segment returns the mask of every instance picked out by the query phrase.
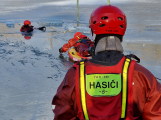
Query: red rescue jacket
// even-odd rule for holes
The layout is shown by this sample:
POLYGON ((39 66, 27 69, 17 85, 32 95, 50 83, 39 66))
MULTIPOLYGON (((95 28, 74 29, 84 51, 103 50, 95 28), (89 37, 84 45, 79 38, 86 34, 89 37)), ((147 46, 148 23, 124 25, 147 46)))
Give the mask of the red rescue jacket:
MULTIPOLYGON (((87 79, 85 79, 86 88, 85 93, 86 101, 87 113, 89 117, 90 120, 119 120, 121 116, 122 108, 122 94, 123 94, 120 90, 120 92, 118 95, 109 97, 107 96, 97 97, 89 95, 87 91, 87 87, 89 87, 87 84, 87 79)), ((110 84, 114 87, 113 88, 115 87, 115 83, 113 80, 113 85, 110 83, 108 82, 108 78, 107 78, 109 74, 121 74, 121 76, 122 76, 125 58, 124 56, 122 59, 117 65, 113 66, 105 66, 107 67, 99 66, 92 66, 91 64, 87 63, 85 63, 85 75, 94 75, 93 80, 94 81, 94 77, 100 77, 99 80, 100 82, 101 77, 100 75, 102 74, 106 75, 103 83, 99 82, 92 82, 89 85, 95 89, 103 87, 104 92, 108 92, 106 88, 111 86, 110 85, 110 84)), ((127 98, 125 114, 127 114, 125 116, 126 120, 134 120, 133 115, 133 100, 132 81, 132 77, 134 69, 135 62, 136 61, 132 60, 129 66, 127 83, 128 89, 126 90, 127 94, 127 98)), ((85 120, 85 116, 82 103, 83 95, 81 94, 82 90, 79 88, 83 85, 82 84, 80 81, 80 74, 79 65, 74 65, 77 67, 76 80, 76 87, 75 85, 76 93, 76 98, 78 109, 77 117, 81 120, 85 120)), ((124 84, 123 81, 122 79, 122 84, 124 84)), ((100 91, 98 92, 103 92, 101 91, 100 91)))
MULTIPOLYGON (((132 84, 130 88, 130 82, 128 82, 129 87, 128 88, 128 97, 126 113, 127 118, 129 117, 130 120, 133 120, 135 116, 137 120, 160 120, 161 118, 161 85, 155 78, 152 73, 139 64, 135 63, 132 61, 129 68, 128 81, 132 79, 132 84), (139 118, 137 117, 140 116, 139 118)), ((52 102, 54 115, 54 120, 79 120, 76 118, 84 119, 80 104, 81 104, 80 97, 80 90, 78 90, 79 86, 79 62, 69 69, 69 70, 65 76, 56 93, 54 97, 52 102)), ((95 119, 96 115, 98 117, 102 120, 106 117, 110 117, 111 114, 111 118, 119 118, 121 113, 120 113, 122 108, 120 108, 122 105, 121 101, 122 99, 120 95, 112 97, 107 98, 105 97, 99 98, 94 98, 90 96, 86 93, 87 105, 87 111, 90 119, 91 116, 92 118, 91 120, 95 119), (115 108, 117 108, 117 114, 114 113, 116 113, 115 108), (109 108, 103 108, 103 106, 104 106, 109 108), (104 112, 107 115, 103 115, 104 112), (101 115, 100 117, 97 115, 99 114, 101 115), (115 98, 116 100, 113 99, 115 98)), ((126 58, 122 58, 117 64, 112 66, 95 63, 94 61, 92 62, 90 60, 85 63, 85 73, 88 74, 93 72, 98 73, 108 73, 113 72, 120 73, 122 72, 123 60, 126 58), (109 68, 109 70, 106 69, 109 68)), ((115 120, 119 120, 117 119, 112 119, 115 120)))
POLYGON ((33 30, 33 26, 23 25, 20 30, 22 32, 32 32, 33 30))

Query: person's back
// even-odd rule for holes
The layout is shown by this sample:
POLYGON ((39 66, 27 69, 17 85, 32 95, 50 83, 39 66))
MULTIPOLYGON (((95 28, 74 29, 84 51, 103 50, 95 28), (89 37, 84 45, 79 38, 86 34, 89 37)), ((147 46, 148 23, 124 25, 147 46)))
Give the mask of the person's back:
POLYGON ((92 38, 95 42, 95 51, 91 51, 96 54, 89 60, 83 60, 74 64, 68 71, 64 79, 58 89, 56 94, 53 99, 52 105, 55 105, 55 109, 53 111, 55 115, 53 120, 118 120, 122 119, 131 120, 161 120, 161 85, 157 81, 153 75, 145 68, 137 63, 135 63, 140 61, 135 55, 129 55, 125 56, 123 53, 123 48, 121 44, 124 34, 126 30, 126 17, 124 13, 118 8, 114 6, 110 6, 106 5, 98 8, 92 12, 90 19, 89 27, 91 28, 91 32, 92 38), (131 59, 134 57, 137 61, 131 59))

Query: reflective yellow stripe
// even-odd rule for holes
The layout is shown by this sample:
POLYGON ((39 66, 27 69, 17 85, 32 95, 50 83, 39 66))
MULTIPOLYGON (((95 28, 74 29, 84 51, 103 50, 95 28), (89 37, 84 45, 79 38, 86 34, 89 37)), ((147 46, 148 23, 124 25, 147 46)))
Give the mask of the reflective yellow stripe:
POLYGON ((78 39, 81 39, 79 38, 81 37, 77 36, 78 39))
POLYGON ((86 92, 85 86, 85 82, 84 77, 85 79, 84 74, 84 62, 80 62, 80 84, 81 98, 81 102, 84 115, 85 119, 85 120, 89 120, 88 113, 87 112, 86 99, 86 94, 85 90, 86 92))
MULTIPOLYGON (((80 41, 80 37, 78 36, 77 37, 80 41)), ((90 39, 88 37, 85 39, 90 39)))
POLYGON ((128 68, 130 63, 130 59, 126 58, 123 69, 123 83, 122 96, 122 109, 121 118, 125 118, 126 116, 125 117, 126 112, 126 108, 127 98, 127 88, 128 84, 127 86, 128 81, 127 83, 128 77, 128 68))

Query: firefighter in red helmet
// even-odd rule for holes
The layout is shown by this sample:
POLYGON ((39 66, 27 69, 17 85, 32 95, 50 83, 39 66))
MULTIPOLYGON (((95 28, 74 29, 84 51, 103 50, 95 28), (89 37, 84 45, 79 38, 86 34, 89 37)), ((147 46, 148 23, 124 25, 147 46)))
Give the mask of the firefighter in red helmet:
POLYGON ((58 89, 56 94, 53 99, 52 104, 54 107, 53 111, 55 115, 53 120, 161 120, 161 85, 155 78, 152 73, 138 63, 140 60, 138 57, 132 54, 124 56, 123 51, 122 43, 124 34, 125 34, 127 22, 126 21, 126 16, 122 10, 117 7, 111 5, 107 5, 99 7, 93 11, 90 17, 89 23, 89 27, 91 30, 91 36, 95 43, 95 51, 92 51, 96 54, 91 59, 87 60, 83 60, 74 64, 67 72, 64 79, 60 85, 58 89))
POLYGON ((20 31, 23 32, 27 32, 28 33, 33 31, 33 26, 32 26, 30 21, 29 20, 25 20, 24 23, 25 24, 21 27, 20 31))
POLYGON ((62 53, 68 51, 69 49, 70 48, 74 46, 75 50, 82 56, 85 57, 90 55, 90 52, 89 51, 91 47, 94 47, 94 42, 89 39, 85 34, 84 36, 81 32, 77 32, 73 35, 75 36, 69 40, 68 43, 64 44, 63 47, 62 46, 59 50, 59 53, 62 53))

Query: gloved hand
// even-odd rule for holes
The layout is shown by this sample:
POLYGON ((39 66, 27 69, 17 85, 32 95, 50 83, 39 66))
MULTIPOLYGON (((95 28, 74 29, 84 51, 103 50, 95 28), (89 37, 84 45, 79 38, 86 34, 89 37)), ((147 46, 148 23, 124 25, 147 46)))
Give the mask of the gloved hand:
POLYGON ((40 27, 37 29, 41 30, 46 31, 46 27, 40 27))
POLYGON ((59 53, 64 53, 62 52, 62 48, 63 47, 59 48, 59 53))

